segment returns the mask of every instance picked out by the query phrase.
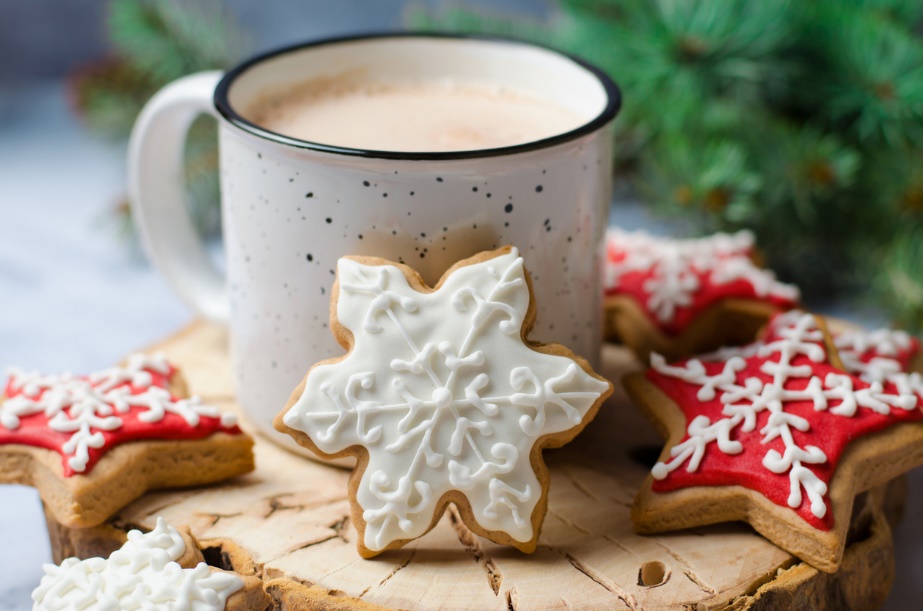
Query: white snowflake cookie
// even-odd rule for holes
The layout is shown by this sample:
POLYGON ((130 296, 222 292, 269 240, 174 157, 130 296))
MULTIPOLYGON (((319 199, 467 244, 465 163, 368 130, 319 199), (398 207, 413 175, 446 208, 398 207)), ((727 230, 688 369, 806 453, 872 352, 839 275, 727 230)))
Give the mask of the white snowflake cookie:
POLYGON ((349 354, 314 365, 275 422, 275 427, 326 459, 352 455, 358 458, 357 472, 351 480, 350 495, 360 554, 368 558, 421 536, 434 526, 450 502, 455 503, 466 525, 481 536, 528 551, 534 551, 547 504, 548 475, 540 450, 566 444, 591 420, 613 386, 562 345, 535 345, 526 339, 535 317, 529 278, 515 247, 480 254, 455 264, 432 289, 410 268, 378 258, 349 257, 339 260, 333 293, 332 331, 349 354))
POLYGON ((179 531, 158 517, 156 527, 147 534, 135 529, 128 533, 127 542, 107 559, 96 557, 87 559, 67 558, 59 565, 44 565, 44 577, 32 594, 35 611, 90 609, 120 610, 151 609, 188 609, 198 611, 218 611, 228 608, 252 608, 255 603, 269 603, 256 577, 245 577, 211 568, 205 563, 191 535, 179 531), (229 600, 238 591, 237 604, 229 604, 229 600))

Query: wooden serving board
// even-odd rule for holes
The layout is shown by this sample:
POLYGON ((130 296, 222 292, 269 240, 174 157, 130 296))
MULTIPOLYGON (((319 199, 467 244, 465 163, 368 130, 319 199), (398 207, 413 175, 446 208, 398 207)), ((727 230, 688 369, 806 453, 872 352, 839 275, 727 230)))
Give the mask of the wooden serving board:
MULTIPOLYGON (((867 609, 881 605, 894 576, 891 525, 898 519, 904 496, 903 479, 871 491, 857 500, 850 540, 841 571, 832 575, 821 573, 771 544, 743 524, 729 524, 653 536, 634 535, 628 513, 635 493, 660 450, 662 441, 619 389, 580 437, 563 449, 545 453, 551 474, 549 508, 536 552, 529 556, 475 536, 450 511, 431 533, 403 548, 366 561, 357 555, 346 493, 348 471, 307 460, 257 436, 256 472, 215 486, 149 493, 98 528, 66 529, 48 520, 54 557, 105 555, 123 543, 128 528, 150 529, 159 515, 175 526, 186 525, 209 546, 205 555, 212 564, 261 577, 279 608, 360 609, 390 608, 411 609, 770 609, 793 608, 867 609)), ((161 350, 186 373, 191 392, 225 408, 235 409, 223 327, 198 321, 150 350, 161 350)), ((639 364, 622 348, 606 346, 601 373, 615 381, 639 364)))

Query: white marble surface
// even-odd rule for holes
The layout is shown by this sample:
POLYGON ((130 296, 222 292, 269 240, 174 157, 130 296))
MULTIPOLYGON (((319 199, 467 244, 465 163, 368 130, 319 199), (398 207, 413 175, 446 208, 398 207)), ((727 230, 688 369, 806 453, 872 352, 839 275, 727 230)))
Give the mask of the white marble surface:
MULTIPOLYGON (((124 149, 95 141, 84 133, 69 114, 61 86, 39 85, 0 95, 0 364, 47 370, 85 372, 111 364, 128 352, 159 338, 187 322, 192 317, 151 269, 126 254, 105 225, 105 214, 124 192, 124 149)), ((0 609, 30 609, 30 593, 41 577, 41 564, 51 559, 39 499, 33 490, 19 486, 1 486, 0 491, 0 609)), ((911 474, 911 492, 906 515, 897 533, 898 576, 887 610, 918 608, 923 594, 923 524, 915 518, 923 511, 923 469, 911 474)), ((639 206, 617 208, 619 224, 629 227, 652 224, 639 206)), ((868 320, 869 313, 857 312, 844 303, 832 309, 839 315, 868 320)))

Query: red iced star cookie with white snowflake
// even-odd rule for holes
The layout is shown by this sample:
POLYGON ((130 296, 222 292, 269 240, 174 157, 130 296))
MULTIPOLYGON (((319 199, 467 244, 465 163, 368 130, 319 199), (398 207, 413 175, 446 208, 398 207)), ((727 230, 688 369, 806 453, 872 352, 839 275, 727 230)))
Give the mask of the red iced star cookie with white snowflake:
POLYGON ((349 257, 339 260, 332 300, 331 329, 348 354, 313 365, 273 425, 325 459, 355 455, 358 464, 349 484, 352 520, 359 533, 358 550, 367 558, 420 537, 434 527, 450 502, 455 504, 463 521, 474 533, 527 552, 534 552, 547 505, 549 478, 541 450, 565 444, 583 429, 612 391, 612 384, 593 372, 587 362, 559 344, 535 344, 526 339, 536 317, 531 285, 521 257, 510 246, 466 259, 454 265, 432 289, 411 268, 379 258, 349 257))
MULTIPOLYGON (((847 369, 823 324, 811 314, 793 310, 773 318, 762 341, 717 355, 670 364, 654 353, 648 372, 627 376, 625 386, 632 398, 652 419, 669 441, 637 497, 631 516, 639 533, 650 533, 728 521, 746 521, 775 544, 826 572, 838 570, 855 496, 923 463, 923 378, 917 373, 890 371, 880 377, 863 377, 863 371, 847 369)), ((854 353, 871 360, 857 335, 840 343, 859 347, 854 353)), ((902 350, 913 350, 912 340, 902 350)))
POLYGON ((252 440, 237 427, 235 415, 202 403, 198 397, 188 397, 182 375, 161 355, 132 354, 124 364, 84 376, 43 374, 11 370, 0 404, 0 483, 15 483, 36 486, 46 506, 60 523, 68 527, 95 526, 149 489, 210 483, 253 470, 252 440))
POLYGON ((628 232, 613 228, 607 233, 607 254, 604 273, 606 335, 608 339, 626 344, 645 362, 651 352, 657 352, 672 360, 714 349, 720 346, 750 342, 773 313, 797 306, 800 291, 795 287, 778 281, 773 273, 754 264, 754 235, 746 231, 729 234, 719 233, 699 239, 675 239, 655 237, 642 232, 628 232))

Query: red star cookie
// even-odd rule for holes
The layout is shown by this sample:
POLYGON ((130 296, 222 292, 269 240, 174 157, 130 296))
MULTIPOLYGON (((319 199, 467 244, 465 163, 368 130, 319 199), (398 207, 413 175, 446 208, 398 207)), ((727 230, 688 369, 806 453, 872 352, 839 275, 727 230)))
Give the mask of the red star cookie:
POLYGON ((867 381, 846 370, 823 324, 812 315, 793 310, 773 319, 763 340, 717 360, 691 359, 670 365, 656 353, 646 374, 632 374, 625 379, 626 390, 669 440, 638 495, 631 516, 639 533, 650 533, 734 520, 746 521, 775 544, 826 572, 838 570, 855 496, 923 463, 923 391, 923 378, 917 373, 892 372, 886 379, 867 381))
POLYGON ((754 241, 751 233, 744 231, 733 234, 718 233, 705 238, 681 240, 655 237, 642 232, 628 232, 610 228, 607 238, 607 255, 604 278, 607 339, 623 342, 645 362, 651 352, 658 352, 671 360, 712 350, 718 347, 751 341, 773 313, 796 306, 799 299, 798 288, 777 281, 773 273, 754 265, 754 241))
POLYGON ((133 354, 122 367, 113 367, 87 376, 47 375, 12 370, 0 403, 0 482, 34 485, 58 521, 68 527, 95 526, 150 488, 206 484, 253 470, 252 440, 236 426, 236 416, 203 404, 197 397, 182 398, 187 394, 181 374, 160 355, 133 354))

